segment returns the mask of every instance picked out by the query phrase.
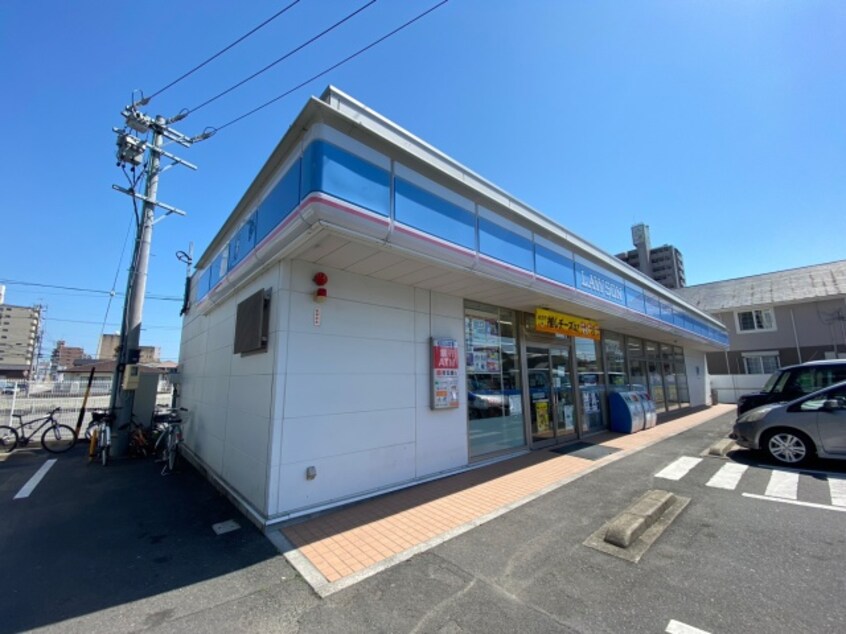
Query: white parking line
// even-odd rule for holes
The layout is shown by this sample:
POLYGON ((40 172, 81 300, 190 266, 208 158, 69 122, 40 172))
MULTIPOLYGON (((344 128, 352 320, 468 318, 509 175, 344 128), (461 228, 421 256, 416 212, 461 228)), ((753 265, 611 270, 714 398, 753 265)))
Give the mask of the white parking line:
POLYGON ((665 631, 669 634, 709 634, 708 632, 672 619, 667 626, 665 631))
POLYGON ((769 497, 776 497, 795 500, 797 497, 799 473, 782 471, 773 471, 765 493, 769 497))
POLYGON ((49 470, 57 461, 57 459, 49 459, 41 467, 19 491, 14 497, 13 499, 21 499, 29 497, 29 496, 44 477, 49 470))
POLYGON ((762 495, 747 493, 742 493, 743 497, 753 498, 754 499, 765 500, 795 505, 818 509, 842 512, 846 512, 846 507, 840 506, 833 506, 815 503, 806 502, 790 499, 775 497, 769 497, 762 495))
POLYGON ((832 506, 837 506, 846 507, 846 479, 829 477, 828 480, 832 506))
POLYGON ((680 457, 655 475, 655 477, 672 480, 679 480, 685 476, 690 470, 701 462, 702 458, 684 457, 680 457))
POLYGON ((707 482, 706 486, 716 488, 728 490, 734 490, 737 486, 742 476, 749 466, 733 463, 727 463, 707 482))

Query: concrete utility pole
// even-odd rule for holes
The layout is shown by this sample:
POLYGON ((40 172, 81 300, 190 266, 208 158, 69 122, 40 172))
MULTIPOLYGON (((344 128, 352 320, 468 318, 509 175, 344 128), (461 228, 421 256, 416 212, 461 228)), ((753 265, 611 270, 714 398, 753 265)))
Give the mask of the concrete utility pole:
MULTIPOLYGON (((210 135, 190 138, 170 128, 169 125, 183 118, 184 114, 168 119, 158 116, 153 119, 137 110, 137 106, 147 104, 145 99, 137 103, 127 107, 123 112, 127 128, 113 130, 118 134, 118 165, 140 165, 146 153, 148 160, 144 194, 113 185, 114 189, 143 201, 143 210, 137 226, 135 246, 127 284, 127 291, 122 318, 118 359, 114 375, 110 403, 112 409, 117 408, 117 424, 112 435, 112 451, 118 456, 126 453, 129 436, 129 428, 135 403, 135 388, 124 389, 124 380, 127 367, 140 362, 140 337, 153 227, 156 222, 173 213, 185 215, 183 211, 157 201, 159 175, 170 166, 177 164, 193 169, 197 167, 161 149, 166 137, 186 148, 210 135), (152 144, 148 143, 127 129, 145 135, 152 132, 152 144), (172 164, 164 168, 160 167, 162 157, 172 160, 172 164), (155 219, 156 207, 165 210, 165 215, 155 219)), ((144 425, 150 421, 139 421, 144 425)))

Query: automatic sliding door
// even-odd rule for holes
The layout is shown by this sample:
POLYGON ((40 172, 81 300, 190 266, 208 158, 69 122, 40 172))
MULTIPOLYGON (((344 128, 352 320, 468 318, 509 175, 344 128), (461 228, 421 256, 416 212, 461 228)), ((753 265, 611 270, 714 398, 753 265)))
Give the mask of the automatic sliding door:
POLYGON ((576 433, 574 387, 569 370, 569 352, 567 348, 527 346, 526 350, 530 424, 533 444, 542 444, 552 442, 576 433))
POLYGON ((555 405, 555 411, 556 433, 557 437, 572 436, 576 434, 576 429, 574 383, 571 379, 569 350, 565 348, 550 348, 550 366, 552 370, 552 383, 555 405))

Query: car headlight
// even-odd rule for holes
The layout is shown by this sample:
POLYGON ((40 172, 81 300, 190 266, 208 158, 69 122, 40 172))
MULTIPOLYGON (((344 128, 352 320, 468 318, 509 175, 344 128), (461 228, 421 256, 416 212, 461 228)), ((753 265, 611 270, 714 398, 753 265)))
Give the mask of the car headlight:
POLYGON ((777 404, 772 404, 770 405, 766 405, 755 408, 741 415, 736 421, 736 423, 752 423, 757 422, 764 418, 765 415, 779 405, 777 404))

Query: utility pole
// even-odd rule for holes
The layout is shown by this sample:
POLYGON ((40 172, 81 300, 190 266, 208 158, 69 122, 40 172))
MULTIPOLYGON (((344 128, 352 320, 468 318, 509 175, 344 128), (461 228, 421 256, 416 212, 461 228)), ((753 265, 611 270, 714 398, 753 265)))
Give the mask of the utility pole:
POLYGON ((196 170, 195 166, 163 150, 164 138, 188 148, 195 142, 209 137, 210 133, 190 138, 168 127, 186 115, 179 114, 169 119, 159 116, 152 118, 136 109, 149 101, 142 99, 123 110, 126 127, 113 129, 118 135, 118 165, 140 166, 147 155, 147 166, 144 195, 136 192, 133 187, 128 189, 113 185, 114 189, 143 202, 142 212, 137 224, 135 245, 129 276, 121 326, 120 342, 109 407, 117 410, 117 424, 112 436, 112 449, 117 456, 126 453, 129 437, 128 433, 135 403, 135 388, 125 384, 126 367, 138 364, 140 360, 140 339, 153 225, 171 214, 186 215, 183 211, 157 201, 159 174, 177 164, 196 170), (161 167, 162 157, 173 161, 169 166, 161 167), (166 213, 156 219, 155 212, 158 207, 166 213), (152 143, 137 135, 147 136, 152 133, 152 143))

